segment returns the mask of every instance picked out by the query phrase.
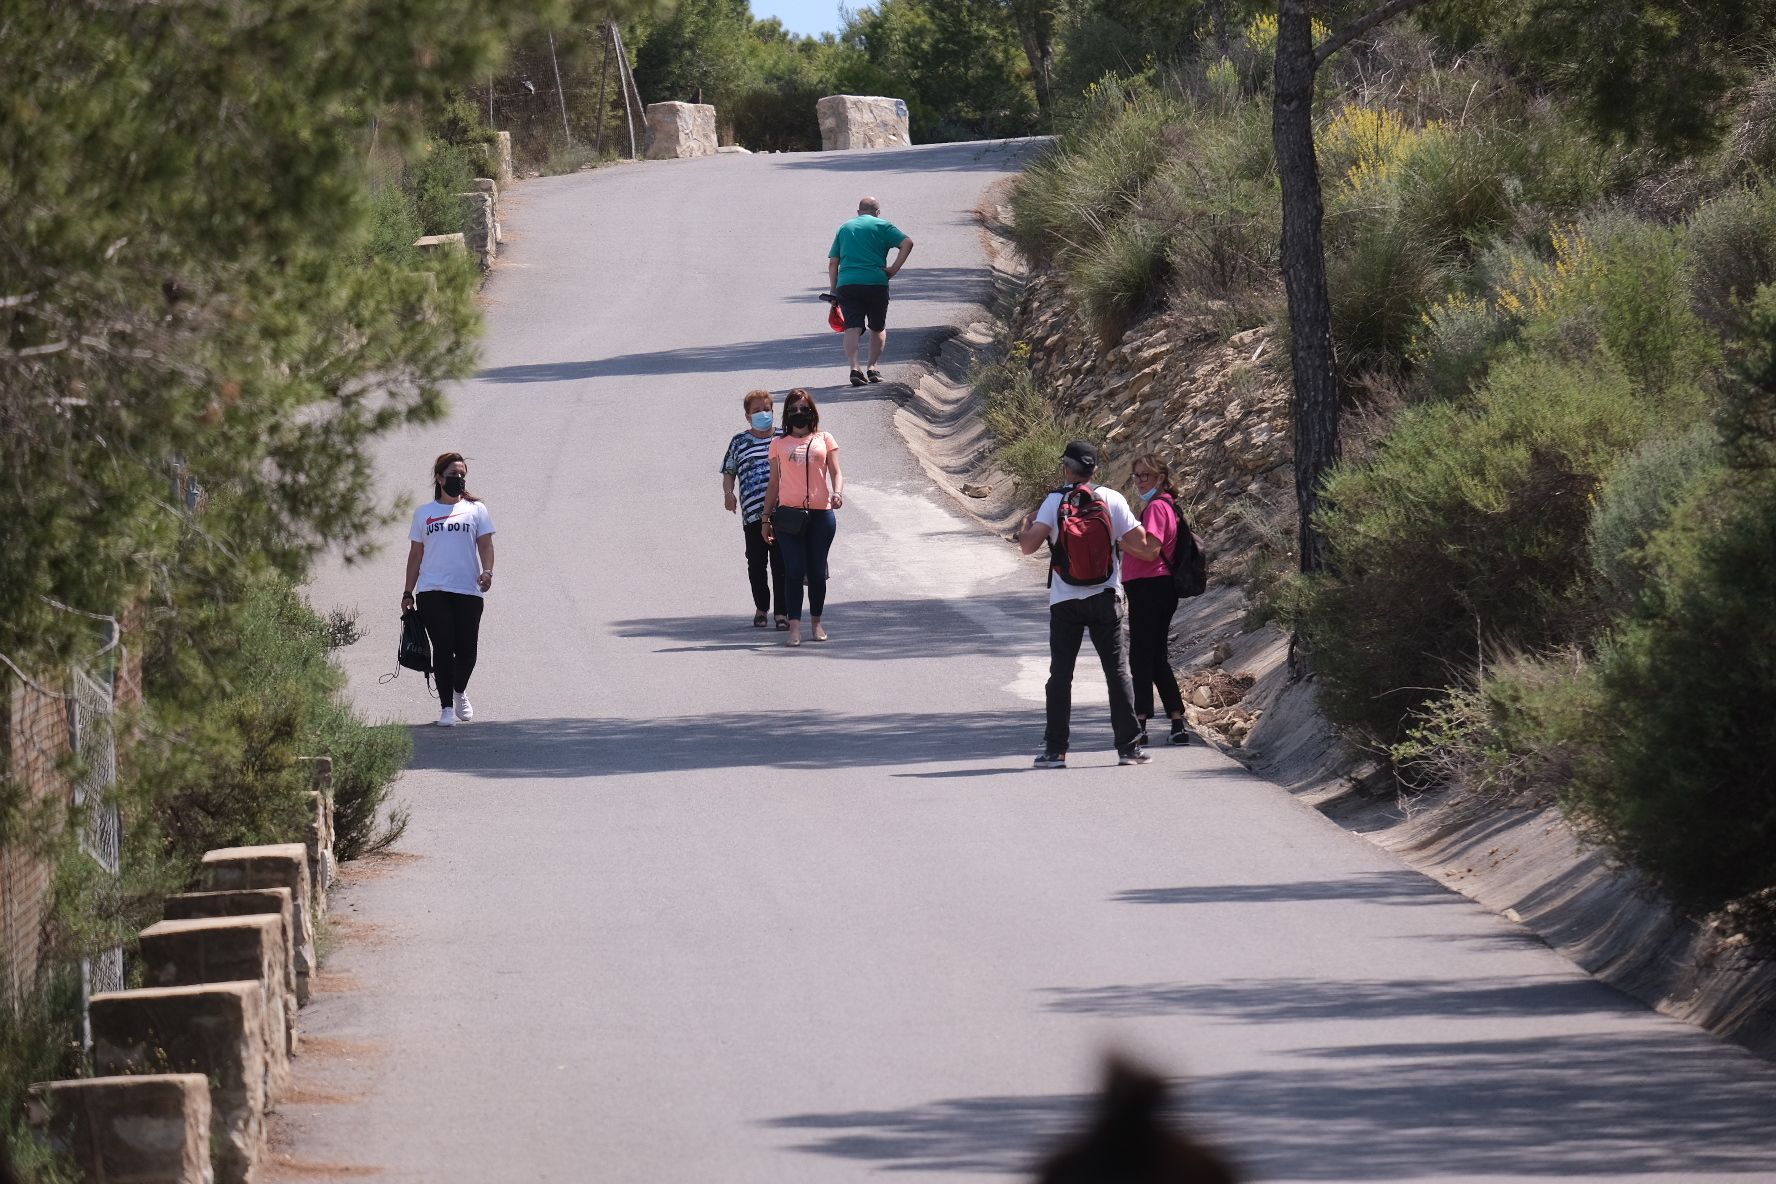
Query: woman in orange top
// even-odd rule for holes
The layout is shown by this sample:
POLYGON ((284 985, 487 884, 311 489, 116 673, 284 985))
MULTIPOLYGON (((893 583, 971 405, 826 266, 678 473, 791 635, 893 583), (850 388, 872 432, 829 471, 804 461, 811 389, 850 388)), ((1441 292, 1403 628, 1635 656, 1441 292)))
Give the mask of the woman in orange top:
POLYGON ((763 517, 767 541, 775 542, 783 555, 789 625, 788 646, 800 646, 804 576, 814 641, 829 640, 822 623, 827 581, 827 557, 836 533, 835 511, 843 505, 843 484, 838 445, 831 435, 820 430, 818 408, 810 391, 797 387, 785 398, 783 418, 786 434, 773 441, 769 454, 770 472, 763 517))

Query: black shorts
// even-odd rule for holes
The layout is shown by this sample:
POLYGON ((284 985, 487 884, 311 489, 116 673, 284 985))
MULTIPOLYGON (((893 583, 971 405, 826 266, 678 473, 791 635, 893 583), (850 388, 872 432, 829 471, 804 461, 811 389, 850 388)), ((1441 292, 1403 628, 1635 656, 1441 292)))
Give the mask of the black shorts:
POLYGON ((884 329, 889 301, 889 289, 887 285, 867 285, 855 284, 838 286, 834 292, 843 315, 846 329, 862 329, 867 325, 870 330, 879 332, 884 329))

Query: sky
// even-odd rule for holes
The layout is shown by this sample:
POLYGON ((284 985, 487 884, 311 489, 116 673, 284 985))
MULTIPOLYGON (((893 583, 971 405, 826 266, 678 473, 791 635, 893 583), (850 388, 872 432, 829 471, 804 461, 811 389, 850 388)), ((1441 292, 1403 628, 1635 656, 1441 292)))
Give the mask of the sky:
MULTIPOLYGON (((788 31, 802 35, 815 35, 838 31, 840 0, 752 0, 752 11, 757 19, 777 17, 788 31)), ((854 2, 853 7, 862 6, 854 2)))

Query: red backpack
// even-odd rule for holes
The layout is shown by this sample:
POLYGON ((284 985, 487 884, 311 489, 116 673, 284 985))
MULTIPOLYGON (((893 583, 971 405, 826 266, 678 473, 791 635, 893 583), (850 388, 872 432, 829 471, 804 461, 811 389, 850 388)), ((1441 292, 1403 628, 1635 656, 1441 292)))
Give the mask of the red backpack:
POLYGON ((1051 543, 1051 573, 1065 583, 1077 586, 1100 584, 1110 579, 1115 566, 1115 537, 1112 531, 1108 506, 1086 482, 1058 490, 1061 498, 1057 513, 1056 537, 1051 543))

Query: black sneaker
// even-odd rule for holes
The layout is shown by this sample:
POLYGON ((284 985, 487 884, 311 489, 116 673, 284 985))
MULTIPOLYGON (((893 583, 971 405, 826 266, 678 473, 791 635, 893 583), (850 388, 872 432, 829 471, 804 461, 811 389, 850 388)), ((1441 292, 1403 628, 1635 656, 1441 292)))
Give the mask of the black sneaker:
POLYGON ((1066 765, 1066 753, 1045 752, 1034 759, 1033 768, 1045 768, 1064 769, 1066 765))
POLYGON ((1144 747, 1150 743, 1147 731, 1147 725, 1145 721, 1139 721, 1139 730, 1131 742, 1131 746, 1144 747))
POLYGON ((882 376, 878 370, 871 368, 866 371, 866 381, 873 384, 883 382, 882 376))
POLYGON ((863 372, 856 369, 849 370, 849 381, 851 386, 861 386, 866 384, 868 380, 863 372))
POLYGON ((1137 765, 1151 763, 1152 757, 1141 747, 1137 745, 1118 752, 1118 765, 1137 765))
POLYGON ((1181 718, 1171 720, 1170 743, 1174 745, 1187 745, 1190 741, 1190 735, 1185 726, 1185 721, 1181 718))

